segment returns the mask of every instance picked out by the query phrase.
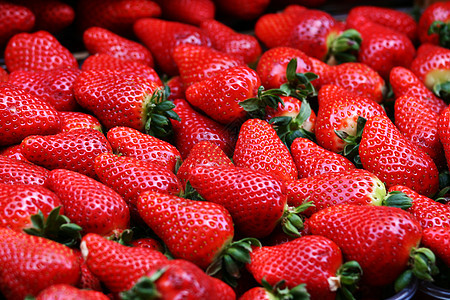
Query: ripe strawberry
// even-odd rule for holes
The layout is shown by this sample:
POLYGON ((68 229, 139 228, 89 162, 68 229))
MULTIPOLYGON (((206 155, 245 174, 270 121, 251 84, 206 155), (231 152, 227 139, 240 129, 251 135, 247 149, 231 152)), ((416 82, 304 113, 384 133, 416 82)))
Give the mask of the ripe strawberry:
POLYGON ((233 157, 234 164, 239 167, 243 167, 259 171, 268 173, 279 178, 284 181, 290 181, 298 178, 298 173, 293 159, 288 149, 278 136, 276 132, 268 122, 258 119, 249 119, 241 126, 233 157))
POLYGON ((170 96, 169 94, 168 99, 174 101, 172 100, 183 98, 181 99, 185 99, 185 87, 182 81, 181 76, 177 75, 172 77, 168 80, 164 84, 169 87, 170 91, 170 96))
POLYGON ((97 156, 95 160, 95 171, 101 182, 110 187, 123 197, 128 204, 136 204, 137 197, 143 192, 149 190, 155 191, 166 194, 178 195, 182 193, 183 189, 179 180, 172 172, 165 167, 159 164, 147 161, 142 161, 132 157, 120 156, 110 153, 104 153, 97 156))
POLYGON ((62 123, 61 128, 61 132, 65 132, 76 129, 93 129, 102 132, 102 127, 98 119, 91 115, 85 113, 79 112, 68 111, 66 112, 60 112, 59 115, 61 119, 62 123))
POLYGON ((239 102, 246 99, 255 97, 261 84, 260 78, 254 70, 244 66, 239 66, 221 71, 212 77, 196 83, 187 88, 186 93, 186 99, 192 106, 201 110, 211 118, 223 124, 227 124, 238 121, 246 116, 246 111, 239 104, 239 102))
POLYGON ((103 289, 99 280, 89 269, 82 255, 81 250, 75 248, 74 253, 77 255, 80 266, 80 279, 76 287, 82 289, 87 289, 97 291, 103 291, 103 289))
POLYGON ((23 155, 21 152, 21 148, 20 144, 16 144, 18 145, 15 145, 4 147, 0 149, 0 155, 3 156, 4 156, 25 162, 29 162, 28 161, 23 155))
POLYGON ((250 20, 255 19, 261 15, 262 15, 265 10, 269 4, 271 0, 253 0, 249 1, 229 0, 215 0, 215 4, 217 5, 217 9, 223 13, 237 19, 250 20))
POLYGON ((414 273, 415 275, 430 280, 433 267, 428 267, 426 263, 433 261, 434 257, 432 253, 428 256, 418 247, 422 236, 422 230, 417 220, 410 214, 396 207, 376 206, 369 205, 363 206, 345 204, 330 207, 317 212, 308 219, 311 232, 315 235, 321 235, 330 239, 336 243, 342 251, 343 256, 348 260, 356 260, 360 265, 363 272, 362 280, 369 286, 383 286, 393 283, 408 267, 410 260, 420 260, 422 270, 414 273))
POLYGON ((223 70, 238 66, 243 65, 242 61, 230 55, 220 52, 209 47, 189 44, 181 44, 173 49, 173 59, 176 64, 185 88, 186 88, 195 83, 214 76, 222 70, 223 70))
POLYGON ((433 227, 429 228, 425 228, 423 231, 422 241, 422 245, 430 249, 435 253, 437 257, 441 258, 448 267, 450 267, 450 255, 449 251, 450 247, 450 228, 446 227, 445 228, 439 227, 433 227))
POLYGON ((425 9, 420 17, 418 25, 418 33, 421 44, 430 43, 437 45, 440 45, 448 48, 449 43, 448 36, 448 23, 450 19, 450 4, 445 1, 440 2, 436 2, 431 4, 425 9), (438 22, 434 26, 433 25, 434 22, 438 22))
POLYGON ((90 54, 102 53, 124 60, 130 60, 138 62, 153 68, 154 66, 154 60, 150 51, 142 45, 136 42, 120 36, 105 28, 93 26, 83 32, 83 43, 90 54))
POLYGON ((77 110, 80 108, 74 97, 73 88, 74 81, 80 73, 80 69, 65 67, 43 71, 28 71, 22 70, 11 72, 8 82, 13 84, 36 96, 42 100, 44 100, 54 107, 57 111, 72 111, 77 110))
POLYGON ((115 293, 130 289, 136 281, 148 271, 154 265, 167 259, 162 253, 150 249, 138 247, 128 247, 113 241, 108 240, 96 234, 91 233, 84 236, 81 243, 80 248, 85 261, 88 267, 97 278, 110 290, 115 293))
POLYGON ((155 1, 161 6, 163 18, 166 19, 199 26, 201 22, 207 20, 214 19, 216 10, 214 2, 211 0, 159 0, 155 1))
POLYGON ((0 83, 5 82, 7 82, 9 78, 9 74, 4 68, 0 68, 0 83))
POLYGON ((200 28, 190 25, 178 22, 164 20, 153 18, 144 18, 134 22, 134 32, 141 42, 150 50, 154 57, 157 65, 162 71, 164 73, 168 75, 177 75, 178 72, 177 67, 172 57, 172 53, 175 47, 181 44, 190 44, 207 46, 211 46, 211 42, 204 32, 200 28))
POLYGON ((439 139, 441 142, 444 150, 447 163, 447 165, 449 165, 450 157, 450 107, 447 107, 440 115, 438 121, 437 127, 438 131, 439 139))
POLYGON ((21 32, 28 32, 32 30, 34 26, 36 18, 32 11, 24 6, 2 1, 0 4, 0 48, 4 46, 12 36, 21 32))
POLYGON ((450 205, 446 205, 438 202, 425 196, 419 194, 407 187, 399 185, 397 185, 390 188, 389 192, 395 191, 399 191, 404 193, 412 199, 412 205, 407 211, 416 217, 423 229, 430 227, 450 227, 450 205))
POLYGON ((114 153, 121 155, 132 157, 145 161, 155 162, 167 167, 169 170, 174 171, 178 161, 181 161, 181 156, 178 150, 172 145, 167 142, 146 134, 140 132, 134 129, 126 127, 114 127, 108 131, 107 138, 111 145, 114 153))
POLYGON ((32 71, 43 71, 63 67, 67 67, 78 68, 78 62, 70 51, 61 44, 53 35, 46 31, 41 30, 33 33, 21 33, 17 34, 10 39, 6 47, 4 55, 6 67, 11 72, 19 70, 32 71))
POLYGON ((42 167, 26 162, 22 161, 2 155, 0 155, 0 183, 9 184, 16 184, 39 185, 44 185, 45 181, 48 176, 48 170, 42 167))
POLYGON ((174 110, 180 117, 181 121, 172 121, 176 148, 179 150, 183 159, 187 157, 193 147, 198 143, 202 141, 208 141, 215 144, 221 148, 227 155, 231 157, 233 153, 236 141, 236 136, 225 126, 196 111, 190 106, 188 102, 182 99, 178 99, 174 100, 175 107, 174 110))
POLYGON ((360 160, 364 168, 374 174, 385 183, 388 188, 394 185, 404 185, 425 196, 431 196, 438 190, 439 186, 438 171, 436 166, 431 157, 404 137, 403 135, 386 116, 375 116, 368 119, 363 131, 359 149, 360 160))
POLYGON ((51 170, 54 169, 63 169, 72 170, 84 174, 93 178, 97 178, 94 168, 94 160, 99 154, 107 152, 111 153, 112 149, 105 136, 97 130, 91 129, 75 129, 70 131, 61 133, 54 135, 44 136, 36 135, 25 138, 22 142, 22 154, 30 161, 36 164, 51 170))
POLYGON ((310 296, 306 289, 304 284, 299 285, 290 290, 286 287, 281 289, 286 281, 283 280, 275 284, 273 287, 263 279, 261 279, 263 287, 254 287, 250 289, 246 290, 246 292, 239 297, 239 300, 264 300, 279 299, 283 299, 283 297, 291 297, 294 299, 306 299, 310 296))
POLYGON ((5 228, 0 228, 0 290, 6 299, 23 299, 28 295, 32 295, 36 296, 42 290, 54 284, 62 283, 73 285, 77 283, 79 278, 80 267, 76 256, 72 250, 66 246, 44 238, 32 236, 5 228))
POLYGON ((1 102, 0 112, 2 116, 2 121, 0 124, 0 146, 18 144, 26 137, 34 134, 47 135, 59 132, 61 123, 60 119, 56 110, 50 105, 31 94, 9 83, 2 83, 0 86, 0 104, 1 102))
POLYGON ((105 53, 96 53, 98 54, 91 55, 85 59, 81 68, 82 71, 97 70, 103 70, 107 69, 114 70, 120 70, 120 72, 131 73, 137 74, 140 76, 144 77, 162 87, 162 82, 155 70, 153 68, 136 61, 128 60, 124 60, 105 53))
POLYGON ((336 243, 325 237, 316 235, 309 235, 275 246, 266 246, 256 250, 251 253, 251 262, 246 266, 260 284, 264 280, 273 285, 284 279, 286 287, 292 289, 301 284, 306 284, 306 290, 310 295, 312 299, 335 299, 336 295, 336 291, 340 288, 345 289, 349 292, 347 287, 356 283, 361 275, 361 270, 359 266, 353 262, 343 265, 343 254, 336 243))
POLYGON ((230 27, 214 19, 202 21, 200 27, 209 37, 212 43, 212 47, 220 51, 235 57, 242 61, 246 64, 251 65, 257 62, 262 52, 262 50, 258 40, 252 35, 237 32, 230 27))
POLYGON ((162 253, 164 252, 164 249, 160 242, 158 240, 151 238, 140 238, 130 242, 130 244, 134 247, 148 248, 153 250, 158 251, 162 253))
POLYGON ((80 300, 106 300, 110 299, 104 294, 102 292, 84 289, 79 289, 70 285, 66 284, 55 284, 50 286, 43 290, 37 295, 36 300, 64 299, 71 300, 79 299, 80 300))

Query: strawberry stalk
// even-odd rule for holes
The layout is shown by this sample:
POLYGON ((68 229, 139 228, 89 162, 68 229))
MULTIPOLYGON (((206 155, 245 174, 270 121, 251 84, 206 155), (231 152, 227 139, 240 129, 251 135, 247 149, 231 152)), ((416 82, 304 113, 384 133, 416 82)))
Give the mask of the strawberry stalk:
POLYGON ((277 89, 272 89, 264 91, 264 87, 260 86, 256 97, 247 99, 238 103, 247 113, 250 118, 264 119, 266 112, 266 106, 270 107, 274 109, 278 108, 278 104, 281 103, 284 107, 284 101, 279 97, 285 95, 284 91, 277 89))
POLYGON ((284 300, 306 300, 310 299, 310 295, 307 291, 306 284, 300 284, 291 289, 285 286, 285 280, 281 280, 272 287, 264 278, 260 281, 265 290, 270 294, 269 299, 284 300))
POLYGON ((138 281, 130 290, 120 293, 120 299, 126 300, 139 299, 149 299, 147 300, 156 299, 160 299, 162 295, 157 290, 155 282, 163 275, 167 268, 162 268, 153 273, 150 277, 146 276, 141 277, 138 281))
POLYGON ((438 83, 433 86, 433 91, 436 95, 442 99, 447 103, 449 103, 450 101, 450 82, 447 81, 447 82, 438 83))
POLYGON ((328 40, 328 51, 326 60, 328 64, 339 64, 347 62, 353 62, 357 61, 356 55, 360 48, 362 40, 360 33, 354 29, 349 29, 341 33, 338 37, 328 40))
POLYGON ((290 96, 302 100, 308 97, 312 97, 317 95, 317 91, 312 84, 312 81, 318 78, 317 74, 311 72, 301 73, 296 73, 297 67, 297 59, 293 57, 289 62, 286 69, 286 75, 287 83, 283 84, 280 88, 285 94, 286 96, 290 96))
POLYGON ((304 211, 310 207, 315 205, 311 202, 306 202, 301 205, 297 207, 292 207, 286 206, 283 215, 281 219, 281 224, 283 232, 293 237, 300 237, 301 235, 300 231, 304 229, 304 222, 302 218, 298 214, 304 211))
POLYGON ((124 230, 118 230, 113 232, 110 236, 106 237, 106 239, 117 242, 118 243, 125 246, 132 246, 131 243, 131 242, 133 238, 133 231, 130 229, 126 229, 124 230))
POLYGON ((409 196, 402 192, 398 191, 392 191, 386 196, 382 203, 383 206, 396 207, 406 210, 412 206, 413 201, 409 196))
POLYGON ((359 145, 361 141, 362 134, 367 120, 360 116, 358 116, 357 123, 357 128, 355 136, 349 135, 347 132, 343 131, 334 130, 335 134, 346 143, 345 147, 340 153, 354 163, 357 168, 362 168, 361 161, 359 155, 359 145))
POLYGON ((70 222, 70 219, 64 215, 60 215, 61 205, 52 210, 46 218, 40 210, 39 210, 37 214, 31 216, 30 218, 32 223, 34 227, 24 229, 25 233, 32 235, 46 238, 52 240, 70 247, 76 246, 81 240, 81 235, 80 233, 82 229, 79 225, 70 222))
POLYGON ((429 35, 434 34, 438 34, 439 38, 439 43, 442 47, 446 48, 450 48, 450 23, 437 20, 433 22, 429 28, 428 33, 429 35))
POLYGON ((348 299, 354 300, 355 298, 353 295, 357 287, 357 283, 358 283, 361 277, 363 272, 361 267, 358 262, 354 261, 349 261, 342 265, 338 270, 335 277, 329 278, 330 290, 333 291, 338 291, 338 295, 340 299, 348 299))

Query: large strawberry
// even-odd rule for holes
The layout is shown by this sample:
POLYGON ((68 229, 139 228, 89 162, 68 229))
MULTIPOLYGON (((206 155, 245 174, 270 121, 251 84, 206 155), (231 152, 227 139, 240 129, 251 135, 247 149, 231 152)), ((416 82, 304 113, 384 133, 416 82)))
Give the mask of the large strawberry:
POLYGON ((439 185, 438 171, 436 166, 431 157, 404 137, 403 135, 386 116, 375 116, 368 119, 364 129, 359 147, 359 155, 363 167, 374 174, 381 180, 386 183, 388 188, 396 184, 404 185, 423 195, 430 196, 437 192, 439 185))
POLYGON ((12 72, 17 70, 36 71, 43 71, 61 67, 71 67, 78 68, 78 63, 73 54, 57 40, 55 36, 46 31, 41 30, 33 33, 19 33, 10 39, 6 47, 4 56, 6 65, 9 71, 12 72))
POLYGON ((49 176, 46 181, 45 186, 56 194, 59 198, 63 206, 65 214, 72 222, 82 227, 84 233, 97 233, 103 235, 107 235, 119 230, 127 229, 130 216, 128 206, 121 196, 113 190, 105 185, 91 178, 77 172, 61 169, 57 169, 50 172, 49 176))
POLYGON ((143 45, 131 40, 127 39, 116 34, 105 28, 93 26, 83 32, 83 43, 90 54, 103 53, 124 60, 132 60, 146 65, 150 67, 154 67, 154 60, 150 51, 145 47, 143 45))
POLYGON ((23 32, 27 32, 32 30, 34 26, 36 18, 32 11, 24 6, 4 1, 3 0, 0 4, 0 46, 3 47, 11 37, 18 33, 23 32))
POLYGON ((45 181, 48 176, 48 170, 42 167, 23 161, 18 160, 15 158, 0 155, 0 183, 11 184, 43 185, 44 185, 45 181))
POLYGON ((418 32, 419 38, 421 43, 431 43, 436 45, 440 45, 448 48, 450 42, 448 37, 450 16, 450 3, 445 1, 440 1, 431 4, 425 9, 420 17, 418 25, 418 32))
POLYGON ((22 141, 22 154, 30 161, 38 165, 51 169, 66 169, 76 171, 84 174, 93 178, 97 178, 94 168, 94 161, 97 155, 107 152, 111 153, 112 149, 105 136, 97 130, 93 129, 75 129, 70 131, 48 136, 33 135, 28 137, 22 141))
POLYGON ((427 228, 423 230, 422 244, 426 247, 430 248, 436 255, 437 257, 441 258, 448 267, 450 267, 450 252, 449 254, 450 246, 450 227, 430 227, 432 228, 427 228))
POLYGON ((50 240, 17 232, 6 228, 0 228, 0 290, 7 299, 23 299, 28 295, 32 295, 36 296, 42 290, 54 284, 63 283, 71 285, 75 285, 79 280, 80 266, 77 258, 72 249, 50 240))
POLYGON ((189 24, 196 25, 200 25, 202 21, 214 19, 215 15, 216 9, 214 1, 210 0, 157 0, 156 2, 161 6, 163 18, 189 24))
POLYGON ((109 300, 108 296, 101 292, 92 290, 84 289, 77 289, 77 288, 67 284, 54 284, 43 290, 37 295, 36 300, 61 299, 71 299, 94 300, 109 300))

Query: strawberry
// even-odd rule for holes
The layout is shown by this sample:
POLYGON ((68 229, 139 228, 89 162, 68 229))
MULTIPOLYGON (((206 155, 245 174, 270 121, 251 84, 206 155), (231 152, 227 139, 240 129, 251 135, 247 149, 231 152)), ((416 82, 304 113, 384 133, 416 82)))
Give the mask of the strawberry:
POLYGON ((73 300, 77 299, 82 300, 108 300, 109 298, 103 293, 98 291, 77 289, 77 288, 67 284, 55 284, 50 286, 43 290, 37 295, 36 300, 62 299, 73 300))
POLYGON ((21 88, 47 102, 59 111, 72 111, 77 110, 80 108, 74 97, 73 86, 75 80, 80 73, 79 69, 66 67, 68 68, 60 68, 43 71, 31 71, 19 70, 10 73, 8 82, 13 84, 21 88))
POLYGON ((75 82, 74 87, 75 96, 79 104, 86 109, 90 110, 101 122, 108 129, 117 126, 125 126, 149 133, 161 137, 169 135, 172 129, 168 118, 179 119, 177 115, 172 111, 174 104, 166 99, 167 92, 158 84, 142 76, 136 75, 130 72, 121 72, 114 70, 104 69, 98 70, 83 71, 75 82))
POLYGON ((154 265, 167 260, 167 258, 160 252, 146 248, 136 247, 128 247, 113 241, 108 240, 96 234, 90 233, 84 236, 80 245, 83 257, 88 267, 92 272, 107 288, 113 292, 120 292, 130 289, 136 281, 148 271, 154 265))
POLYGON ((202 21, 214 19, 216 10, 214 2, 211 0, 157 0, 156 2, 161 6, 163 19, 166 19, 194 25, 200 25, 202 21))
POLYGON ((145 161, 155 162, 167 167, 170 170, 174 171, 178 161, 181 161, 181 156, 178 150, 172 145, 167 142, 146 134, 140 132, 134 129, 126 127, 114 127, 108 131, 107 138, 111 145, 114 153, 121 155, 132 157, 145 161))
POLYGON ((447 162, 447 165, 449 165, 450 157, 450 107, 447 107, 440 115, 438 119, 437 129, 438 131, 439 139, 441 142, 445 153, 445 157, 447 162))
POLYGON ((102 53, 124 60, 130 60, 138 62, 153 68, 154 66, 154 60, 152 55, 149 50, 142 45, 136 42, 120 36, 105 28, 93 26, 87 29, 83 33, 83 43, 90 54, 102 53))
POLYGON ((9 74, 4 68, 0 68, 0 83, 3 82, 7 82, 9 78, 9 74))
POLYGON ((223 124, 228 124, 234 122, 238 122, 246 116, 246 111, 239 104, 240 101, 250 98, 255 97, 261 84, 260 78, 254 70, 244 66, 239 66, 221 71, 212 77, 196 83, 188 87, 186 91, 186 99, 192 106, 201 110, 211 118, 223 124))
POLYGON ((422 244, 426 247, 431 249, 435 253, 437 257, 441 258, 448 267, 450 267, 450 255, 449 251, 450 247, 450 228, 446 227, 445 228, 439 227, 433 227, 429 228, 425 228, 423 231, 422 244))
POLYGON ((65 214, 72 222, 82 227, 84 233, 97 233, 101 235, 107 235, 112 233, 113 231, 127 229, 129 221, 129 210, 125 201, 114 190, 95 180, 82 174, 72 171, 61 169, 57 169, 50 172, 45 184, 45 186, 56 194, 59 198, 63 206, 65 214))
POLYGON ((241 60, 246 64, 251 65, 256 63, 261 54, 262 50, 258 40, 252 35, 237 32, 230 27, 214 19, 202 21, 200 27, 209 37, 212 43, 212 47, 220 51, 235 57, 241 60))
POLYGON ((18 70, 33 71, 43 71, 63 67, 67 67, 78 68, 78 63, 73 54, 56 39, 53 35, 46 31, 41 30, 33 33, 21 33, 17 34, 10 39, 6 47, 4 55, 6 67, 11 72, 18 70))
POLYGON ((97 156, 95 160, 95 170, 101 182, 110 187, 123 197, 127 203, 136 204, 137 197, 143 192, 149 190, 155 191, 166 194, 178 195, 182 193, 183 189, 179 180, 172 172, 165 167, 159 164, 147 161, 142 161, 132 157, 120 156, 110 153, 104 153, 97 156))
POLYGON ((291 297, 294 299, 308 299, 309 295, 305 288, 305 284, 301 284, 291 289, 285 288, 281 289, 286 281, 282 280, 277 283, 272 287, 266 280, 262 279, 262 283, 263 287, 254 287, 250 289, 246 290, 246 292, 239 297, 239 300, 262 300, 279 299, 283 299, 283 297, 291 297))
POLYGON ((134 32, 141 42, 150 50, 154 57, 157 65, 162 71, 164 73, 168 75, 178 75, 177 67, 172 57, 172 53, 175 47, 181 44, 190 44, 207 46, 207 47, 211 46, 211 42, 205 33, 200 28, 190 25, 178 22, 164 20, 153 18, 144 18, 134 22, 134 32))
POLYGON ((76 11, 78 24, 79 29, 83 32, 90 27, 99 27, 107 29, 121 36, 129 36, 132 31, 133 24, 138 20, 142 18, 157 17, 161 16, 161 8, 154 1, 142 0, 86 0, 77 1, 76 11))
POLYGON ((112 149, 105 136, 97 130, 93 129, 75 129, 70 131, 48 136, 42 136, 38 135, 30 136, 22 141, 22 154, 30 161, 36 164, 44 167, 48 169, 65 169, 79 172, 93 178, 97 178, 94 168, 94 161, 97 155, 107 152, 112 152, 112 149))
POLYGON ((153 68, 136 61, 128 60, 124 60, 105 53, 98 53, 88 57, 85 59, 81 68, 82 71, 97 70, 103 70, 107 69, 114 70, 120 70, 120 72, 130 73, 134 73, 146 78, 150 81, 152 81, 158 85, 162 86, 161 80, 156 72, 153 68))
POLYGON ((38 185, 44 185, 45 181, 48 176, 48 170, 42 167, 26 162, 22 161, 2 155, 0 155, 0 182, 7 184, 15 184, 38 185))
POLYGON ((72 250, 66 246, 44 238, 32 236, 5 228, 0 228, 0 290, 6 299, 23 299, 28 295, 32 295, 36 296, 42 290, 54 284, 63 283, 73 285, 77 283, 79 279, 80 266, 76 256, 72 250))
POLYGON ((130 242, 130 244, 134 247, 148 248, 154 250, 158 251, 162 253, 164 252, 164 249, 160 242, 158 240, 151 238, 140 238, 130 242))
POLYGON ((0 4, 0 48, 4 46, 12 36, 21 32, 28 32, 32 30, 34 26, 36 18, 32 11, 24 6, 7 2, 3 0, 0 4))
POLYGON ((306 178, 321 174, 332 172, 340 172, 354 169, 355 167, 348 159, 341 155, 324 149, 308 139, 300 137, 294 140, 290 148, 292 156, 298 171, 299 178, 306 178))
POLYGON ((343 265, 343 255, 337 244, 325 237, 316 235, 309 235, 275 246, 266 246, 256 250, 251 253, 251 262, 247 264, 247 268, 253 275, 258 282, 267 281, 270 285, 274 285, 281 280, 285 280, 285 286, 292 289, 302 284, 312 299, 335 299, 338 288, 346 289, 349 294, 348 286, 353 285, 358 281, 361 274, 361 270, 359 266, 353 262, 343 265), (351 279, 349 277, 353 278, 348 281, 344 279, 351 279))
POLYGON ((289 150, 279 137, 270 124, 265 121, 258 119, 249 119, 241 126, 233 157, 234 164, 239 167, 243 167, 263 172, 266 172, 278 177, 282 180, 286 181, 293 180, 298 178, 298 173, 294 162, 289 150))
POLYGON ((20 144, 16 144, 18 145, 15 145, 4 147, 0 149, 0 155, 3 156, 4 156, 25 162, 29 162, 28 161, 23 155, 21 152, 21 148, 20 144))
POLYGON ((265 10, 269 4, 271 0, 253 0, 249 1, 229 0, 215 0, 215 4, 217 5, 217 9, 223 13, 231 17, 244 20, 250 20, 255 19, 261 15, 262 15, 265 10))
POLYGON ((448 23, 450 19, 450 4, 446 1, 431 3, 426 9, 425 9, 420 17, 418 25, 418 33, 421 44, 427 43, 431 43, 436 45, 440 45, 448 48, 449 43, 448 36, 448 23))
POLYGON ((232 161, 220 147, 212 142, 208 141, 199 141, 190 150, 188 155, 181 165, 177 171, 177 176, 181 182, 183 187, 185 186, 188 181, 190 172, 193 169, 199 166, 218 166, 220 165, 233 166, 232 161))
POLYGON ((80 112, 66 111, 68 112, 60 112, 59 115, 62 121, 61 132, 69 131, 75 129, 82 129, 82 128, 98 130, 100 132, 102 132, 102 127, 98 119, 93 116, 92 115, 80 112))
POLYGON ((374 174, 385 183, 388 188, 394 185, 404 185, 425 196, 430 196, 437 192, 439 185, 438 171, 435 164, 429 155, 424 152, 410 141, 406 139, 403 135, 386 116, 373 116, 368 119, 364 129, 359 147, 359 155, 363 167, 374 174))
POLYGON ((80 279, 76 287, 82 289, 87 289, 97 291, 102 291, 103 289, 99 280, 89 269, 82 255, 81 250, 77 249, 74 250, 74 251, 78 258, 78 259, 80 266, 80 279))
POLYGON ((236 141, 235 135, 225 126, 194 110, 188 102, 182 99, 176 99, 173 103, 177 106, 173 109, 180 117, 181 121, 172 121, 172 124, 174 132, 175 144, 178 150, 180 151, 182 158, 186 158, 194 146, 201 141, 208 141, 215 144, 221 148, 227 155, 231 157, 233 153, 236 141))
POLYGON ((165 85, 169 87, 170 91, 170 96, 169 94, 168 99, 173 101, 173 100, 182 98, 183 100, 185 97, 185 87, 182 81, 181 76, 177 75, 172 77, 165 82, 165 85))
POLYGON ((412 205, 407 211, 416 217, 423 229, 430 227, 450 227, 450 206, 438 202, 425 196, 419 194, 407 187, 399 185, 397 185, 390 188, 388 192, 397 191, 402 192, 408 196, 413 200, 412 205))
POLYGON ((321 235, 330 239, 336 243, 342 251, 343 256, 348 260, 353 260, 359 263, 363 272, 362 281, 370 286, 383 286, 393 283, 401 274, 407 270, 410 259, 417 264, 414 275, 430 281, 434 270, 433 263, 434 255, 423 249, 417 249, 422 236, 422 230, 417 220, 410 214, 396 207, 376 206, 369 205, 363 206, 344 204, 324 209, 312 215, 308 220, 312 235, 321 235))
POLYGON ((35 96, 9 83, 2 83, 0 86, 0 100, 2 104, 0 110, 3 120, 0 125, 0 146, 18 144, 26 137, 34 134, 47 135, 58 133, 60 129, 61 122, 57 112, 53 107, 35 96))
POLYGON ((242 61, 225 53, 220 52, 209 47, 189 44, 181 44, 173 49, 173 58, 176 64, 185 88, 189 87, 191 85, 204 79, 212 77, 221 71, 227 69, 238 66, 243 65, 242 61))

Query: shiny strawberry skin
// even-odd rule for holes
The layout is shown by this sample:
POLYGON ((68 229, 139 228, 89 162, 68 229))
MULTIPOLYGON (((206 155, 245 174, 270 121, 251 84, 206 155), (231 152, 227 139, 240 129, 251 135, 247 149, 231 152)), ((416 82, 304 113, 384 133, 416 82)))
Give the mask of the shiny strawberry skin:
POLYGON ((80 279, 76 286, 78 288, 83 289, 87 289, 97 291, 103 291, 103 289, 99 280, 89 269, 82 255, 81 250, 78 249, 74 249, 74 253, 77 255, 80 266, 80 279))
POLYGON ((37 295, 36 300, 62 299, 66 299, 68 300, 72 299, 95 300, 109 300, 108 296, 103 293, 98 291, 79 289, 70 285, 66 284, 56 284, 49 287, 42 291, 37 295))
POLYGON ((215 18, 216 9, 215 4, 212 0, 157 0, 157 3, 161 6, 163 18, 180 22, 199 26, 202 21, 213 19, 215 18))
POLYGON ((450 227, 432 227, 424 229, 423 233, 422 242, 423 246, 428 248, 433 251, 435 255, 441 258, 448 267, 450 266, 450 255, 449 251, 450 247, 450 227))
POLYGON ((423 195, 430 196, 437 192, 439 186, 438 171, 436 166, 431 157, 404 137, 400 131, 395 126, 386 116, 375 116, 368 119, 363 132, 359 148, 359 152, 362 165, 367 170, 373 173, 389 187, 399 184, 404 185, 423 195))
POLYGON ((441 142, 444 149, 446 161, 447 161, 447 166, 450 160, 450 107, 447 107, 440 115, 438 121, 438 131, 439 139, 441 142))
POLYGON ((21 148, 20 144, 15 144, 17 145, 14 145, 3 147, 0 149, 0 154, 1 156, 5 156, 9 158, 13 158, 17 160, 25 162, 29 162, 23 155, 21 152, 21 148))
POLYGON ((308 220, 311 232, 315 235, 322 235, 334 241, 340 248, 346 260, 354 260, 359 263, 363 271, 363 282, 373 286, 382 286, 392 283, 407 267, 411 250, 419 245, 422 234, 422 230, 417 220, 410 214, 398 208, 382 206, 374 206, 370 205, 362 206, 344 204, 327 208, 312 215, 308 220))
POLYGON ((43 71, 63 67, 67 67, 78 68, 78 63, 72 53, 57 40, 55 36, 45 31, 38 31, 33 33, 19 33, 10 39, 6 47, 4 56, 6 65, 9 71, 12 72, 17 70, 34 71, 43 71))
POLYGON ((269 173, 285 181, 293 180, 298 178, 298 173, 293 159, 287 147, 278 136, 276 132, 268 122, 258 119, 249 119, 241 126, 233 157, 234 164, 239 167, 244 167, 263 172, 269 173))
POLYGON ((268 293, 268 292, 265 288, 261 287, 255 287, 248 290, 243 294, 239 297, 239 300, 270 300, 272 299, 272 295, 268 293))
POLYGON ((74 285, 78 282, 79 278, 80 267, 77 258, 72 249, 66 246, 44 238, 33 236, 18 232, 5 228, 0 228, 0 290, 7 299, 24 299, 25 296, 30 295, 36 296, 42 290, 54 284, 62 283, 74 285))
POLYGON ((130 215, 128 206, 121 196, 105 185, 91 178, 77 172, 61 169, 57 169, 50 172, 49 176, 46 181, 45 186, 56 194, 59 198, 63 206, 65 214, 72 222, 82 227, 84 233, 96 233, 102 235, 107 235, 112 233, 113 231, 127 229, 129 223, 130 215))
POLYGON ((443 2, 438 2, 430 4, 423 12, 419 20, 418 27, 418 33, 421 44, 427 43, 431 43, 439 46, 439 38, 437 34, 433 34, 429 35, 428 31, 431 25, 435 21, 439 21, 448 22, 450 19, 450 3, 445 1, 441 1, 443 2))
POLYGON ((80 112, 68 111, 66 112, 60 112, 59 115, 62 120, 61 132, 66 132, 75 129, 80 129, 84 128, 89 129, 95 129, 102 133, 102 126, 98 119, 91 115, 86 113, 80 112))
POLYGON ((28 32, 32 30, 35 24, 36 18, 32 11, 24 6, 11 3, 5 1, 5 2, 0 3, 0 28, 2 28, 0 31, 0 46, 5 46, 9 39, 16 34, 23 32, 28 32))
POLYGON ((16 184, 39 185, 44 185, 45 181, 48 176, 49 171, 43 167, 2 155, 0 155, 0 182, 7 184, 16 184))

